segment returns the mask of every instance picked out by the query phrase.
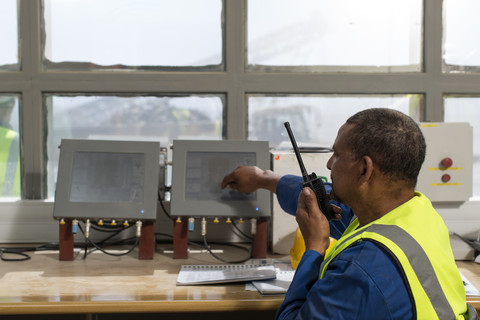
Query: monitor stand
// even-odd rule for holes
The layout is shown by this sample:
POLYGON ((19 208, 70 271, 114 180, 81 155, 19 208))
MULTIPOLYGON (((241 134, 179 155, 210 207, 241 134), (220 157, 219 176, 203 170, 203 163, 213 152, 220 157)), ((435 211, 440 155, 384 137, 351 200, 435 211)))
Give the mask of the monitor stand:
MULTIPOLYGON (((59 225, 59 260, 65 261, 69 261, 74 260, 74 236, 72 232, 72 220, 62 220, 59 225)), ((152 259, 155 251, 155 241, 154 222, 149 221, 145 221, 142 225, 141 230, 141 235, 139 239, 138 248, 138 259, 152 259)))
MULTIPOLYGON (((173 230, 174 236, 173 240, 174 254, 175 259, 188 259, 188 222, 185 218, 184 220, 178 220, 173 222, 174 224, 173 230)), ((257 259, 263 259, 267 257, 267 225, 268 227, 267 219, 258 219, 257 222, 256 231, 253 242, 252 258, 257 259)))
POLYGON ((72 220, 65 220, 60 222, 59 227, 59 260, 66 260, 64 261, 74 260, 74 237, 72 231, 72 220))
POLYGON ((144 221, 141 228, 141 234, 139 239, 138 248, 138 259, 152 259, 155 252, 156 239, 155 238, 154 222, 150 221, 144 221))

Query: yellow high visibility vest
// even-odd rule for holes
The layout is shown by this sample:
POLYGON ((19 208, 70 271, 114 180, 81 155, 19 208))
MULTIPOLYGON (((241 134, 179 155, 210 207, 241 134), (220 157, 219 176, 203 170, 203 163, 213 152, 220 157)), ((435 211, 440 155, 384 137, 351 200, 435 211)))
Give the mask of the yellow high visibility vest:
POLYGON ((20 180, 19 147, 19 143, 18 134, 14 131, 8 128, 0 127, 0 195, 5 197, 12 196, 20 196, 20 180))
POLYGON ((383 247, 393 255, 404 273, 408 282, 409 290, 414 300, 414 314, 416 319, 464 319, 467 313, 466 296, 464 286, 454 259, 451 249, 448 230, 442 220, 429 201, 423 194, 416 192, 413 198, 390 212, 384 216, 365 226, 359 228, 358 218, 352 223, 326 256, 320 270, 320 279, 324 276, 330 262, 345 249, 356 242, 365 240, 372 241, 383 247))

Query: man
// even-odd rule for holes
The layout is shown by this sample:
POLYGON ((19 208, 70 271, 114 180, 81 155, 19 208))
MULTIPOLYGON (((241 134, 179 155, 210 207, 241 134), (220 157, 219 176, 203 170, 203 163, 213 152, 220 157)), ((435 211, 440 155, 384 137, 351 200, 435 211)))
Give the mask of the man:
POLYGON ((10 96, 0 96, 0 196, 7 197, 20 197, 20 171, 19 156, 20 152, 19 147, 19 135, 11 127, 10 120, 15 104, 14 98, 10 96))
MULTIPOLYGON (((272 172, 250 167, 241 167, 225 177, 222 186, 247 191, 263 188, 276 192, 281 206, 291 213, 292 195, 299 194, 296 212, 296 218, 304 238, 306 250, 297 268, 295 277, 277 314, 277 319, 463 319, 468 314, 464 287, 454 260, 449 241, 449 234, 447 228, 426 197, 414 190, 418 174, 424 159, 426 147, 422 133, 417 124, 407 116, 391 109, 370 109, 354 114, 339 130, 333 148, 333 154, 326 166, 331 170, 332 189, 331 196, 352 209, 357 218, 351 223, 325 257, 332 226, 339 227, 338 222, 328 222, 319 209, 313 192, 308 188, 299 191, 297 187, 302 178, 295 179, 291 176, 281 177, 272 172)), ((342 215, 351 216, 351 212, 343 207, 342 215)))

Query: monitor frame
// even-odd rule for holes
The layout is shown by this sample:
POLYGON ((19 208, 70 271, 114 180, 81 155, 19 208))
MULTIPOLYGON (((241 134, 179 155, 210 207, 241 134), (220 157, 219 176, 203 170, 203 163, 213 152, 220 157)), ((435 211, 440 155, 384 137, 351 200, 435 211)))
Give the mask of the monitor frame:
MULTIPOLYGON (((263 169, 270 169, 270 157, 268 141, 234 140, 173 140, 172 166, 171 208, 170 215, 175 218, 180 217, 197 217, 213 218, 217 217, 240 218, 266 218, 271 216, 272 195, 270 191, 263 189, 256 190, 256 199, 249 201, 238 201, 198 200, 187 199, 186 192, 187 176, 187 156, 188 152, 210 153, 254 153, 256 158, 254 165, 263 169)), ((222 173, 222 176, 236 169, 231 167, 229 172, 222 173)))
POLYGON ((55 219, 69 218, 76 219, 97 219, 144 220, 155 221, 157 217, 157 209, 160 165, 159 161, 160 157, 160 143, 152 141, 125 141, 103 140, 61 139, 60 153, 53 215, 55 219), (143 201, 135 202, 115 202, 111 201, 99 202, 74 202, 70 201, 70 197, 75 156, 76 152, 95 153, 144 154, 143 201))

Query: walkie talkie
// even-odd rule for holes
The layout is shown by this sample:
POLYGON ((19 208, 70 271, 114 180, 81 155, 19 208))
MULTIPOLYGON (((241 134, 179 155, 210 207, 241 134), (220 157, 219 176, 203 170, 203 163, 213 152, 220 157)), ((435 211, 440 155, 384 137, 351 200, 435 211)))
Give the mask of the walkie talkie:
POLYGON ((306 187, 310 187, 314 192, 316 196, 318 204, 321 210, 328 220, 334 219, 335 214, 329 202, 322 180, 313 172, 309 176, 306 170, 297 145, 288 121, 284 123, 293 147, 296 156, 298 161, 304 182, 302 188, 306 187))

